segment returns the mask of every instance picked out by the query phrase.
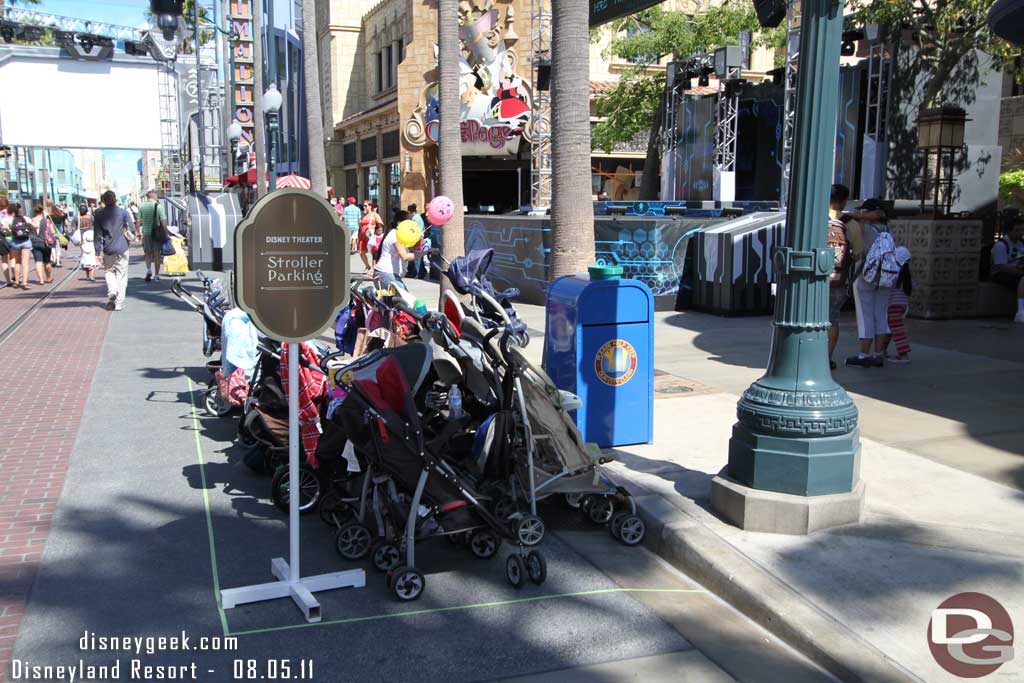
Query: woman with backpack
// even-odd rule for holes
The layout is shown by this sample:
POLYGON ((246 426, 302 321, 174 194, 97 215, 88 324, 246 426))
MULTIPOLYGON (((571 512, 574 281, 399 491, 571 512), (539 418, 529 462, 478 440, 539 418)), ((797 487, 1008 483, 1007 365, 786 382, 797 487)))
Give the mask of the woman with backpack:
POLYGON ((40 284, 47 284, 53 282, 51 260, 53 248, 56 243, 56 237, 52 222, 46 213, 42 205, 35 205, 33 212, 33 216, 30 222, 33 227, 30 238, 36 273, 40 284))
POLYGON ((12 258, 10 267, 15 271, 15 286, 25 290, 29 290, 28 283, 29 262, 33 247, 31 239, 32 231, 32 224, 23 216, 21 205, 13 204, 8 208, 12 218, 10 224, 11 238, 10 245, 12 258))
MULTIPOLYGON (((861 207, 861 212, 872 212, 871 218, 874 222, 864 222, 854 252, 860 254, 856 267, 853 287, 860 348, 858 354, 846 359, 846 365, 861 367, 880 367, 884 365, 883 349, 885 341, 889 334, 888 315, 889 295, 900 270, 895 261, 896 246, 887 228, 885 215, 878 200, 867 200, 861 207)), ((853 235, 848 232, 848 237, 854 242, 853 235)))

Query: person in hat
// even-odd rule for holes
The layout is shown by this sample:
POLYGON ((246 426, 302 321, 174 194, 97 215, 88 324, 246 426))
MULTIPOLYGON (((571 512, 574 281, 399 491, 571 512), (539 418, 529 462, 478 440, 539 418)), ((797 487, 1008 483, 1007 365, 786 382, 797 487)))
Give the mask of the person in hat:
POLYGON ((890 291, 888 305, 888 322, 890 333, 884 340, 882 349, 887 361, 898 364, 905 364, 910 362, 909 356, 911 349, 908 339, 905 322, 909 308, 909 298, 912 293, 912 280, 910 268, 911 252, 908 248, 900 246, 895 249, 895 259, 901 270, 894 286, 890 291), (890 340, 895 346, 896 354, 892 355, 888 352, 890 340))
POLYGON ((362 216, 362 212, 356 204, 356 198, 352 196, 348 196, 346 206, 340 211, 347 230, 349 231, 352 241, 351 251, 355 252, 355 244, 359 237, 360 223, 362 216))

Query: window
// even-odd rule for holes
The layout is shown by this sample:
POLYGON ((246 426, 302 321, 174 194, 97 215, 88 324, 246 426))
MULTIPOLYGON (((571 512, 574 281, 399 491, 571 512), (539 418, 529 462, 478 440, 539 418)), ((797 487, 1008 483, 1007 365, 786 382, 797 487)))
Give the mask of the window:
POLYGON ((383 51, 378 51, 375 56, 376 60, 376 92, 381 92, 384 88, 383 56, 383 51))
POLYGON ((373 201, 379 204, 380 198, 379 177, 379 173, 376 166, 364 167, 364 174, 365 198, 373 201))
POLYGON ((388 177, 388 189, 389 209, 393 211, 395 208, 400 208, 401 190, 400 184, 401 178, 400 164, 398 162, 387 165, 388 177))
POLYGON ((392 88, 395 84, 395 70, 394 45, 390 45, 384 50, 387 76, 387 88, 392 88))
POLYGON ((382 134, 382 158, 387 159, 399 156, 400 152, 400 144, 398 131, 393 131, 382 134))
POLYGON ((361 144, 362 162, 376 161, 377 157, 377 152, 376 137, 371 137, 361 140, 361 144))
POLYGON ((345 143, 343 150, 343 165, 346 166, 357 164, 357 150, 355 142, 345 143))
POLYGON ((61 184, 66 184, 66 169, 57 169, 57 182, 61 184))

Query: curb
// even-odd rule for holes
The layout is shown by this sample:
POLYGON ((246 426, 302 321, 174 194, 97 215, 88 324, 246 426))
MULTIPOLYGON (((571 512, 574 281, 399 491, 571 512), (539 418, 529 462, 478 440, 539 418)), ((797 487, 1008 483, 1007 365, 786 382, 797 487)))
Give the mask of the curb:
POLYGON ((647 546, 665 560, 711 591, 743 614, 841 680, 868 683, 922 681, 921 679, 853 631, 820 609, 788 585, 767 571, 704 524, 660 495, 651 493, 634 499, 648 529, 647 546))

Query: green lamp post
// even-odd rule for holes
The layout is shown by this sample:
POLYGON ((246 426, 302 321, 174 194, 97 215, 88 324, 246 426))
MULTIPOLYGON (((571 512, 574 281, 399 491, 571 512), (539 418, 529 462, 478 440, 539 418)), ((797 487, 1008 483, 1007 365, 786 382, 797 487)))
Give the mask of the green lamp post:
POLYGON ((831 378, 827 350, 829 276, 833 262, 833 251, 825 245, 835 142, 835 125, 839 95, 840 47, 843 21, 842 0, 802 0, 797 110, 785 243, 772 257, 778 284, 770 359, 765 374, 747 389, 737 406, 737 419, 730 441, 728 465, 712 482, 712 506, 719 514, 744 529, 785 533, 808 533, 820 528, 859 521, 863 500, 863 484, 859 482, 858 412, 848 394, 831 378))

